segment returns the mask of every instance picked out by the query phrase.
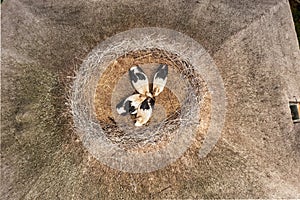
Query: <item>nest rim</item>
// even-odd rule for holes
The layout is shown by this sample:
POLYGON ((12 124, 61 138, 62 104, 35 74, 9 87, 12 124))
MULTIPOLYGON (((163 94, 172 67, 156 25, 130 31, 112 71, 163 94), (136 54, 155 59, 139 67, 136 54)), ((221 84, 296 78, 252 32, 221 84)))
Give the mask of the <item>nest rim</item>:
POLYGON ((153 27, 148 28, 138 28, 119 33, 101 43, 91 52, 83 62, 77 73, 73 83, 70 102, 71 110, 76 131, 83 144, 87 149, 96 159, 112 168, 122 171, 136 173, 150 172, 164 167, 178 159, 188 148, 191 144, 196 134, 196 130, 185 127, 185 131, 180 134, 177 134, 171 142, 158 151, 152 152, 128 152, 111 143, 107 137, 102 133, 96 118, 90 111, 93 110, 93 98, 91 98, 95 92, 98 80, 91 78, 91 75, 99 77, 104 70, 101 66, 106 66, 113 60, 122 55, 132 51, 148 48, 155 48, 162 49, 177 54, 182 58, 190 62, 199 75, 201 73, 211 95, 211 100, 209 103, 211 106, 211 116, 208 123, 213 123, 213 126, 209 125, 207 130, 204 131, 206 135, 199 153, 200 158, 207 155, 219 138, 224 122, 226 101, 224 86, 223 82, 218 70, 210 56, 200 44, 191 38, 181 33, 168 29, 153 27))

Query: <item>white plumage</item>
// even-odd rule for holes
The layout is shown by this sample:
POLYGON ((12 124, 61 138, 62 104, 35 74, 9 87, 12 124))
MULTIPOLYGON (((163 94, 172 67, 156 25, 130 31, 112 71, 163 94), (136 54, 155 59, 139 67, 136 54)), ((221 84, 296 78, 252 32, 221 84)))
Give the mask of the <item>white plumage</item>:
POLYGON ((154 105, 154 100, 151 98, 147 98, 142 102, 137 111, 135 126, 141 126, 147 123, 149 120, 152 114, 152 112, 154 105))
POLYGON ((152 96, 150 92, 149 91, 149 84, 148 79, 146 75, 143 71, 139 66, 134 66, 130 68, 129 73, 130 79, 133 86, 139 94, 141 94, 147 96, 152 96))
POLYGON ((136 114, 137 110, 140 105, 146 98, 146 96, 139 94, 135 94, 128 97, 123 100, 116 106, 118 114, 123 115, 125 115, 129 113, 132 114, 136 114))
POLYGON ((147 76, 139 66, 134 66, 130 68, 129 73, 130 80, 132 85, 139 94, 135 94, 128 97, 122 100, 116 107, 118 114, 125 115, 129 113, 136 116, 135 120, 135 126, 141 126, 147 123, 151 117, 155 102, 155 97, 159 95, 163 90, 166 84, 167 80, 168 70, 168 66, 165 64, 160 64, 154 76, 153 83, 152 93, 149 92, 149 84, 147 76))
POLYGON ((154 97, 159 95, 163 90, 166 84, 167 80, 168 70, 168 66, 165 64, 161 64, 158 69, 154 76, 153 85, 153 89, 152 93, 154 97))

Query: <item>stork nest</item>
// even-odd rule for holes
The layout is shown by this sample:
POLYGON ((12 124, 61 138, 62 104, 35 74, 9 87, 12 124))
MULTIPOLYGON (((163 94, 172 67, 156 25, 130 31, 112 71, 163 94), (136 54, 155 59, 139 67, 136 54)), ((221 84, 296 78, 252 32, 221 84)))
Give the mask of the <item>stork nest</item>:
POLYGON ((201 106, 203 101, 210 101, 210 96, 206 84, 187 60, 181 59, 178 55, 159 49, 147 49, 130 52, 118 58, 107 67, 100 78, 97 85, 93 105, 94 110, 97 120, 106 136, 111 142, 129 151, 149 151, 156 150, 165 145, 171 140, 178 131, 184 131, 189 128, 197 129, 201 119, 196 117, 204 113, 208 114, 207 109, 201 106), (149 78, 159 62, 160 63, 169 65, 169 72, 167 84, 163 92, 157 97, 155 107, 151 119, 145 126, 139 127, 134 127, 132 116, 119 116, 116 111, 115 106, 121 99, 134 93, 134 89, 131 87, 128 75, 128 71, 133 65, 137 65, 141 66, 149 78))

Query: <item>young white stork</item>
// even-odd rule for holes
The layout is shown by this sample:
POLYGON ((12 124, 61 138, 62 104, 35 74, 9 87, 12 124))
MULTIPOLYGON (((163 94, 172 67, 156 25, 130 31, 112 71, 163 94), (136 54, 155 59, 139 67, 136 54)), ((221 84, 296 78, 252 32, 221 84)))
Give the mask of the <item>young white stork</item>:
POLYGON ((141 126, 148 122, 152 114, 152 112, 154 105, 155 102, 153 98, 148 97, 148 98, 143 101, 138 108, 136 116, 136 119, 135 126, 141 126))
POLYGON ((132 114, 136 114, 137 110, 140 105, 147 97, 143 95, 139 94, 134 94, 124 99, 119 103, 118 103, 116 107, 118 114, 123 115, 123 116, 129 113, 132 114))
POLYGON ((146 75, 142 69, 138 66, 132 66, 129 71, 129 75, 132 85, 136 90, 138 93, 144 95, 148 97, 152 97, 152 95, 149 91, 149 84, 148 79, 146 75))
POLYGON ((152 95, 155 97, 159 95, 163 90, 166 84, 167 80, 168 70, 168 66, 165 64, 160 64, 160 65, 157 70, 157 71, 154 76, 153 84, 152 95))

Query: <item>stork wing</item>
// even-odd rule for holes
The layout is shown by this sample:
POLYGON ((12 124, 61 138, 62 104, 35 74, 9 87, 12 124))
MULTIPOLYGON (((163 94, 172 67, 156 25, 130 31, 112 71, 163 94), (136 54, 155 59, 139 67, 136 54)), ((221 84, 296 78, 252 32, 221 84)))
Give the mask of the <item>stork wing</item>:
POLYGON ((168 69, 168 65, 166 64, 160 64, 160 65, 157 70, 154 76, 153 85, 153 89, 152 93, 154 97, 159 95, 163 90, 165 86, 167 81, 168 69))
POLYGON ((143 101, 140 105, 137 111, 135 126, 141 126, 147 123, 149 120, 152 114, 153 106, 154 108, 154 103, 155 103, 153 99, 148 97, 148 98, 143 101))
POLYGON ((150 94, 149 91, 149 84, 148 79, 146 75, 143 71, 139 66, 134 66, 130 68, 129 73, 130 80, 134 88, 141 94, 146 95, 150 94))
POLYGON ((126 115, 128 113, 132 114, 136 114, 137 110, 140 105, 146 98, 145 96, 138 94, 134 94, 124 99, 119 103, 118 103, 116 107, 118 114, 122 115, 126 115))

